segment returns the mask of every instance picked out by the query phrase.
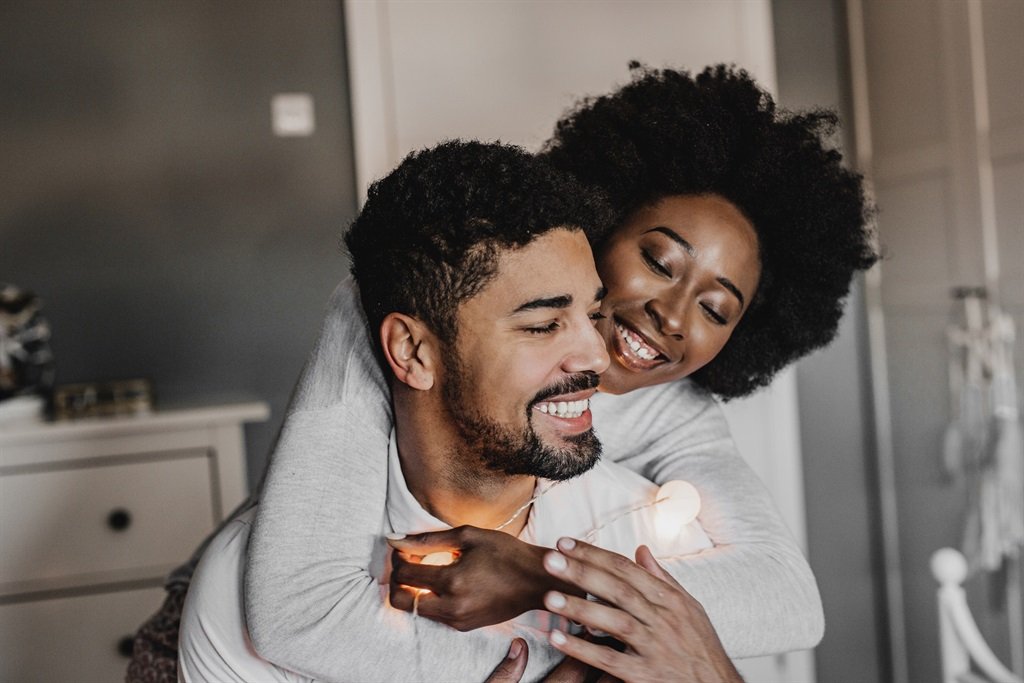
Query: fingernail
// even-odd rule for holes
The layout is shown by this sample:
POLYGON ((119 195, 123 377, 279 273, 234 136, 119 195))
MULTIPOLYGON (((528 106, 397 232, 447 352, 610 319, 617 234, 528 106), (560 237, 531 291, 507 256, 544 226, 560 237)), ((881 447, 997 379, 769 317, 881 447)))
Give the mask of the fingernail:
POLYGON ((521 653, 523 645, 522 641, 518 640, 513 640, 509 650, 508 657, 509 660, 516 660, 521 653))
POLYGON ((550 639, 553 644, 558 645, 562 645, 566 644, 567 640, 566 636, 562 632, 558 630, 552 630, 550 634, 550 639))
POLYGON ((550 552, 545 557, 544 561, 547 568, 552 571, 559 572, 564 572, 567 568, 567 561, 565 557, 556 552, 550 552))
POLYGON ((402 540, 406 538, 406 534, 400 533, 395 533, 394 532, 385 534, 385 537, 389 540, 402 540))
POLYGON ((559 609, 563 608, 567 603, 565 596, 557 592, 552 591, 547 593, 546 598, 546 603, 550 608, 559 609))
POLYGON ((565 551, 569 551, 573 550, 576 546, 575 540, 571 538, 566 537, 560 539, 557 543, 558 548, 565 551))

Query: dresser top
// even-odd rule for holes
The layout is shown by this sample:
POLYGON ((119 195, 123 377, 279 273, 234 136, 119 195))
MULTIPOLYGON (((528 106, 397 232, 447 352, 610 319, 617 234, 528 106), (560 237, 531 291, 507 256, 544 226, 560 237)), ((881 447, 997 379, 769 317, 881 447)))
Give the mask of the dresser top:
POLYGON ((97 417, 49 422, 20 421, 7 424, 0 423, 0 446, 33 442, 62 441, 85 438, 141 434, 181 429, 191 429, 249 422, 262 422, 269 418, 270 413, 269 406, 263 402, 248 402, 152 411, 147 414, 104 417, 97 417))

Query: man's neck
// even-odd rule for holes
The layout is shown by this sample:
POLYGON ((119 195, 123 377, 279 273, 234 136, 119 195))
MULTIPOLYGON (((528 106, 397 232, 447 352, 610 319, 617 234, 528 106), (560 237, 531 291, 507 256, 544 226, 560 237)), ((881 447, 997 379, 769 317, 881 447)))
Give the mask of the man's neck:
MULTIPOLYGON (((467 448, 446 416, 430 415, 432 411, 419 409, 408 410, 397 402, 395 406, 397 447, 406 486, 422 507, 437 518, 454 527, 464 525, 493 529, 509 521, 534 494, 536 478, 532 476, 507 474, 487 469, 476 453, 467 452, 467 448)), ((522 530, 528 515, 525 510, 501 530, 516 536, 522 530)))

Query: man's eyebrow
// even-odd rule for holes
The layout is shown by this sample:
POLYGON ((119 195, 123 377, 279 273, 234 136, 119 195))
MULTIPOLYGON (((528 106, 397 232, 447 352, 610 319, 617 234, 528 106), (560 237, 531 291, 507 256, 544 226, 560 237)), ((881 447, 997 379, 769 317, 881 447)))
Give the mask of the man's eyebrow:
POLYGON ((548 308, 562 309, 570 307, 574 298, 570 295, 562 295, 553 297, 535 299, 522 304, 516 308, 512 313, 515 314, 532 310, 548 308))
MULTIPOLYGON (((574 301, 572 295, 560 295, 560 296, 541 298, 529 301, 517 307, 512 313, 515 314, 532 310, 548 308, 562 309, 570 307, 574 301)), ((603 300, 607 294, 607 287, 601 286, 595 291, 594 301, 599 302, 603 300)))
MULTIPOLYGON (((686 240, 679 234, 667 227, 663 226, 656 226, 646 232, 658 232, 664 234, 682 247, 690 257, 696 257, 696 249, 686 240)), ((719 277, 715 280, 737 298, 741 306, 741 308, 745 306, 745 298, 739 288, 729 279, 725 277, 719 277)))
POLYGON ((647 231, 648 233, 653 232, 658 232, 667 236, 678 244, 692 257, 696 257, 696 250, 692 245, 679 234, 667 227, 663 226, 658 226, 647 231))

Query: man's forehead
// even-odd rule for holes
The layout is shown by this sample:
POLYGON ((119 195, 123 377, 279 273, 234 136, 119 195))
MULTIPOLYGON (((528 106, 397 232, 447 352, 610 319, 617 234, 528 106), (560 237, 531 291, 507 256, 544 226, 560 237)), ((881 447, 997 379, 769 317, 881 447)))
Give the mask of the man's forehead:
POLYGON ((565 307, 576 301, 588 306, 593 302, 601 286, 588 241, 582 232, 556 229, 542 235, 525 246, 515 249, 500 249, 497 253, 497 270, 480 294, 491 300, 501 300, 501 315, 512 315, 542 307, 565 307))

